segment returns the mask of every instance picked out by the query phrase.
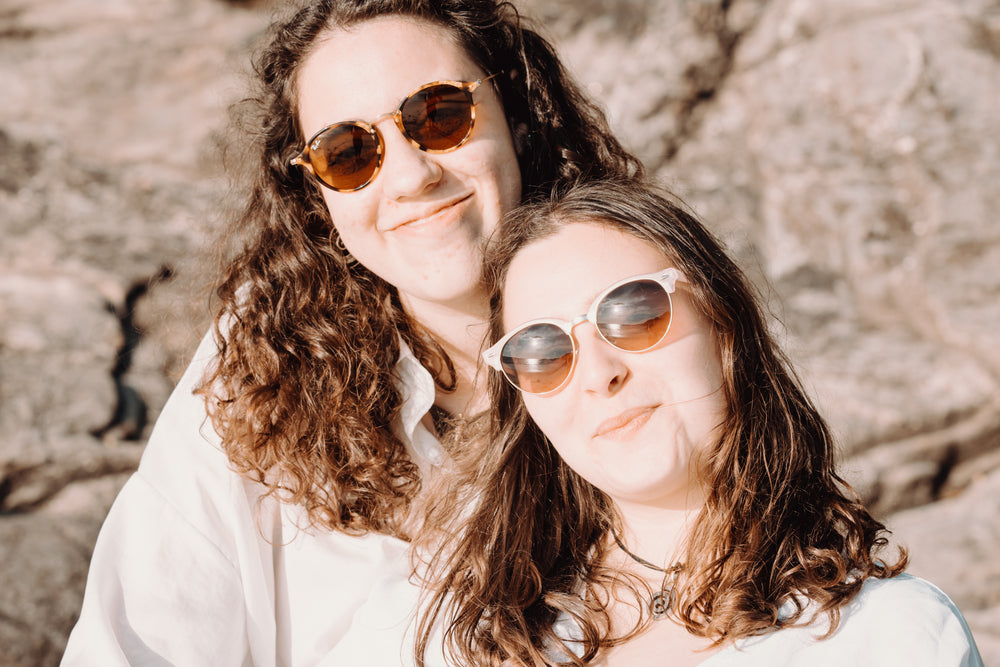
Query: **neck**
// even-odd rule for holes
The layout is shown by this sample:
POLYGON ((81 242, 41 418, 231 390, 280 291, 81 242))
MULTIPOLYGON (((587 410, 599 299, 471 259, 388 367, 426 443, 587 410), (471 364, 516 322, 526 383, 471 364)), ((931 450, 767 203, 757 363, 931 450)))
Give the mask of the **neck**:
MULTIPOLYGON (((701 498, 688 497, 683 504, 667 507, 615 501, 623 523, 623 529, 619 537, 626 548, 633 554, 660 568, 669 569, 684 560, 688 536, 703 503, 701 498)), ((661 579, 662 575, 638 563, 626 554, 629 569, 649 579, 661 579)))
MULTIPOLYGON (((438 389, 435 403, 452 414, 471 415, 486 408, 485 377, 479 357, 482 342, 486 335, 489 310, 488 302, 485 296, 477 293, 474 297, 452 303, 445 303, 417 300, 401 295, 401 301, 404 308, 444 350, 454 365, 455 375, 455 391, 447 392, 438 389)), ((447 382, 450 378, 440 378, 447 382)))

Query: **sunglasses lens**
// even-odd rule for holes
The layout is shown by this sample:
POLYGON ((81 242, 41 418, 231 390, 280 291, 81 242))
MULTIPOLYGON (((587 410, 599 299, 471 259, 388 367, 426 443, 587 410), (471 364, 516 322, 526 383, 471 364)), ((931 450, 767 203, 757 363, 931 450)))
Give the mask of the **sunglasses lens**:
POLYGON ((536 324, 525 328, 510 338, 501 351, 501 365, 504 373, 517 388, 530 393, 545 393, 559 388, 570 374, 572 368, 574 349, 572 339, 560 328, 551 324, 536 324))
POLYGON ((448 84, 438 84, 421 90, 410 96, 403 104, 401 110, 401 122, 408 136, 426 150, 443 151, 457 148, 467 139, 472 129, 473 119, 472 111, 473 105, 472 94, 467 90, 448 84))
POLYGON ((610 344, 627 351, 643 351, 655 346, 665 335, 670 325, 672 312, 670 296, 660 284, 651 280, 637 280, 620 286, 605 296, 598 306, 596 317, 598 330, 610 344))
POLYGON ((340 123, 329 128, 313 140, 310 146, 309 160, 316 175, 327 184, 336 190, 349 191, 359 189, 372 180, 379 166, 379 140, 374 131, 353 123, 340 123))

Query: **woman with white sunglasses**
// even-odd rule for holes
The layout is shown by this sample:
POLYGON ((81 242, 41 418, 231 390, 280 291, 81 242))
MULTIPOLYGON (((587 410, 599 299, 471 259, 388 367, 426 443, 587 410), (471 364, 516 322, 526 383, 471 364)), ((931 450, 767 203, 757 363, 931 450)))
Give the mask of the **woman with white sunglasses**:
MULTIPOLYGON (((603 116, 567 77, 550 45, 521 23, 512 5, 495 0, 317 0, 297 2, 270 27, 254 60, 255 88, 235 110, 227 161, 244 170, 234 178, 242 203, 233 213, 228 240, 235 248, 221 274, 215 325, 160 416, 138 471, 127 483, 107 518, 94 553, 81 617, 70 639, 64 664, 313 665, 337 648, 362 608, 392 603, 377 594, 408 577, 407 543, 419 532, 422 492, 432 487, 448 454, 440 441, 457 417, 483 410, 486 398, 474 386, 489 303, 480 283, 482 246, 505 212, 558 179, 582 173, 610 176, 639 172, 639 164, 612 137, 603 116)), ((379 647, 398 657, 398 645, 379 647)))
POLYGON ((983 664, 964 619, 950 599, 932 584, 905 574, 906 552, 888 550, 884 530, 835 471, 832 436, 773 341, 749 283, 706 229, 675 200, 642 183, 604 181, 570 187, 508 216, 487 250, 485 275, 492 291, 491 339, 496 342, 483 356, 493 369, 489 445, 461 459, 470 481, 439 508, 457 517, 433 566, 437 589, 423 621, 424 633, 443 617, 452 621, 444 635, 455 664, 522 664, 838 666, 848 665, 974 666, 983 664))

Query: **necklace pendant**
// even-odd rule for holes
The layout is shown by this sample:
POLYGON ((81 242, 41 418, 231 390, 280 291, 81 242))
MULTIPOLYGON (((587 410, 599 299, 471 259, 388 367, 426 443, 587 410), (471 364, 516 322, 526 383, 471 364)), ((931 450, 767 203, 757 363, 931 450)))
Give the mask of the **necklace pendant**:
POLYGON ((650 602, 650 609, 652 620, 660 620, 666 617, 673 605, 673 601, 674 593, 672 588, 664 590, 662 589, 653 595, 650 602))

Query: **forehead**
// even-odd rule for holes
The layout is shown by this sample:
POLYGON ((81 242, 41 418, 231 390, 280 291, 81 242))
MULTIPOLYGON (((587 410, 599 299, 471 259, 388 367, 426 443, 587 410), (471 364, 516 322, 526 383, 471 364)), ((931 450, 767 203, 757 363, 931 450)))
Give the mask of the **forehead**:
POLYGON ((326 124, 349 119, 370 120, 395 108, 404 97, 426 83, 439 80, 476 80, 484 75, 458 44, 451 32, 440 25, 411 17, 389 16, 367 20, 347 28, 334 28, 323 34, 299 70, 296 81, 300 119, 307 135, 326 124))
POLYGON ((579 222, 564 225, 555 233, 523 247, 510 264, 504 286, 503 318, 505 326, 515 326, 531 319, 550 318, 569 319, 586 312, 592 302, 605 288, 622 279, 667 268, 671 263, 661 250, 646 241, 611 226, 594 222, 579 222))

